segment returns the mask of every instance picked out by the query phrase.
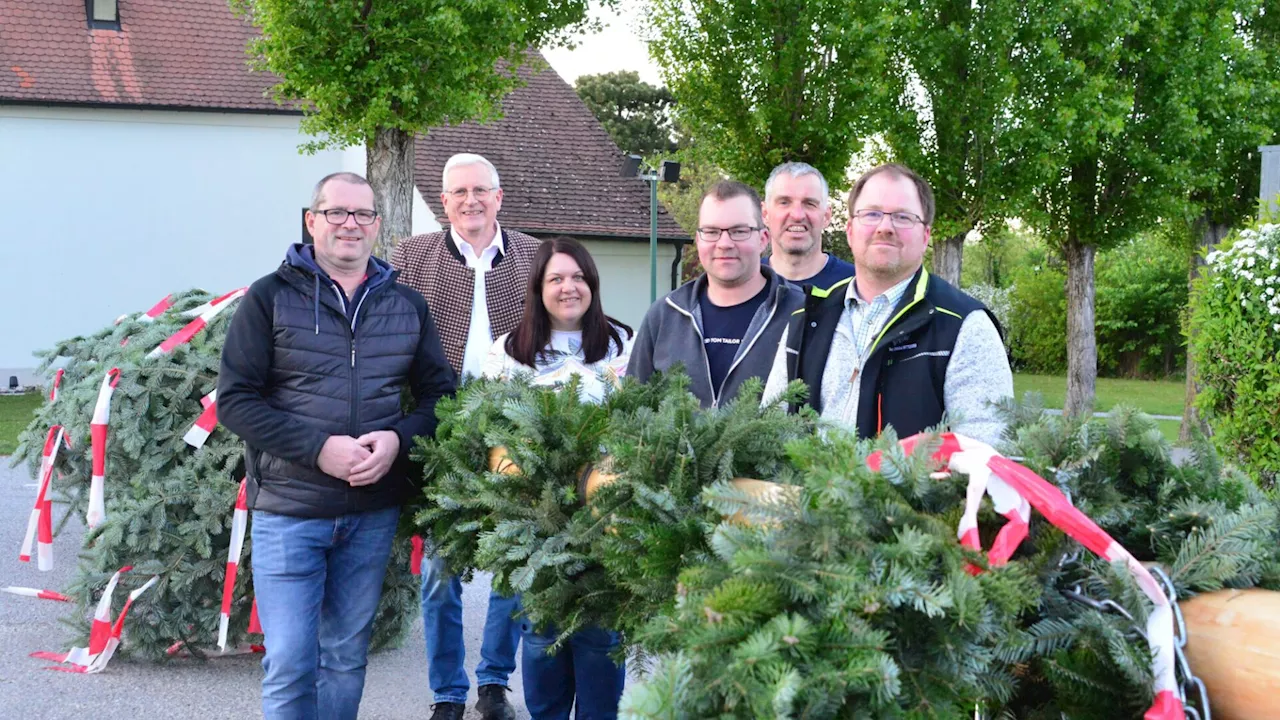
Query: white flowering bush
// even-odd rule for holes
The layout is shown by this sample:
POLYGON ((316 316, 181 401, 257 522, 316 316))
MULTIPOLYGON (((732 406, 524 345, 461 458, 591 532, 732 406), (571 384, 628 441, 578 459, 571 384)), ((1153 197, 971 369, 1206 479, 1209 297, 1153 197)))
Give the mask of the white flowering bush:
POLYGON ((1197 282, 1192 295, 1190 320, 1191 334, 1190 350, 1196 362, 1202 391, 1196 402, 1209 420, 1216 443, 1223 452, 1239 458, 1259 479, 1274 482, 1280 474, 1280 224, 1265 224, 1242 231, 1206 255, 1209 271, 1197 282))
POLYGON ((1003 331, 1004 339, 1007 348, 1009 344, 1010 320, 1013 310, 1013 294, 1016 286, 1011 285, 1005 288, 1000 288, 986 283, 979 283, 966 286, 964 291, 988 307, 996 317, 1003 331))

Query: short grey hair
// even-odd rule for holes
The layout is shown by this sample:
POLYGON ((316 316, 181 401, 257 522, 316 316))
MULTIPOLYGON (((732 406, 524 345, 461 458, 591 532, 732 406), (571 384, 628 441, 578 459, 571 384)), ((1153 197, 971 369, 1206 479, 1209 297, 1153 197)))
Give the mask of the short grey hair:
POLYGON ((500 181, 498 172, 493 164, 482 155, 471 153, 459 153, 450 157, 445 164, 442 173, 442 191, 447 191, 447 177, 450 170, 456 167, 462 167, 476 165, 484 165, 489 171, 493 188, 500 188, 500 181))
POLYGON ((374 195, 375 209, 380 206, 379 196, 377 192, 365 177, 357 173, 346 171, 340 171, 325 176, 318 181, 314 188, 310 208, 313 212, 317 210, 324 199, 323 192, 326 185, 332 181, 341 181, 352 185, 369 187, 374 195))
POLYGON ((776 178, 784 174, 794 178, 812 175, 818 178, 821 189, 821 202, 823 207, 830 204, 830 193, 829 186, 823 175, 815 167, 803 162, 785 162, 775 167, 770 174, 765 185, 765 202, 772 196, 776 178))

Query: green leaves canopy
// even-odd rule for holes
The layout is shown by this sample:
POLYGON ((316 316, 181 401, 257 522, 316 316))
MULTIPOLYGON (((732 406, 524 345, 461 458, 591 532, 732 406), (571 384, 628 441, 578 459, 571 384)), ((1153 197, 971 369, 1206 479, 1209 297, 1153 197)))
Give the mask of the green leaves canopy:
POLYGON ((651 0, 647 27, 652 55, 677 101, 677 116, 712 162, 737 179, 761 185, 774 165, 787 160, 808 162, 830 178, 843 178, 851 156, 861 147, 882 78, 877 70, 884 47, 878 4, 855 0, 651 0))
POLYGON ((885 7, 891 29, 883 38, 893 50, 887 58, 890 70, 882 76, 892 96, 877 121, 893 160, 910 166, 932 184, 937 201, 936 238, 948 238, 1003 219, 1010 199, 1018 194, 1019 165, 1010 111, 1017 84, 1013 71, 1013 41, 1018 29, 1023 3, 1017 0, 894 0, 885 7))
POLYGON ((277 74, 282 80, 274 89, 276 100, 300 102, 307 113, 301 129, 318 136, 306 149, 368 143, 380 127, 415 132, 437 125, 493 116, 498 99, 518 85, 512 69, 526 60, 525 49, 561 39, 587 25, 588 0, 470 0, 461 3, 444 0, 366 0, 362 2, 333 2, 329 0, 231 0, 231 6, 261 28, 261 36, 249 44, 256 68, 277 74))
POLYGON ((1213 0, 1121 0, 1105 3, 1088 0, 1042 0, 1026 4, 1015 56, 1019 91, 1013 107, 1028 169, 1033 175, 1032 190, 1023 206, 1023 216, 1053 243, 1100 247, 1114 245, 1178 213, 1195 180, 1194 157, 1210 131, 1198 114, 1199 103, 1217 78, 1205 76, 1208 55, 1223 52, 1236 30, 1229 17, 1211 11, 1213 0))

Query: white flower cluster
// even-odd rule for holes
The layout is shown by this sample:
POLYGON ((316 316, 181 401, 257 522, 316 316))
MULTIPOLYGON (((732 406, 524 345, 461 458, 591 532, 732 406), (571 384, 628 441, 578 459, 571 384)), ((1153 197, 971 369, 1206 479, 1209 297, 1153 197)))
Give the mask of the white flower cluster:
POLYGON ((1272 323, 1272 330, 1280 333, 1280 224, 1265 224, 1256 230, 1248 229, 1241 232, 1237 240, 1228 249, 1211 251, 1206 257, 1207 264, 1220 276, 1216 283, 1219 288, 1223 287, 1223 275, 1229 275, 1239 281, 1242 307, 1247 309, 1254 307, 1265 308, 1272 323))
POLYGON ((1010 325, 1010 318, 1013 313, 1013 305, 1012 301, 1015 285, 1002 289, 988 284, 975 284, 964 287, 964 291, 987 306, 1005 329, 1007 338, 1010 325))

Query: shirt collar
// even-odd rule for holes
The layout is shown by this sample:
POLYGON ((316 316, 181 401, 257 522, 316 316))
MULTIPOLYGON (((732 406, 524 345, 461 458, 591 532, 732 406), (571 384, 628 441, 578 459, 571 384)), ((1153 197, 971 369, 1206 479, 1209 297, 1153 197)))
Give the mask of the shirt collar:
POLYGON ((856 288, 856 278, 850 280, 846 292, 845 307, 853 307, 857 305, 870 305, 880 298, 886 298, 890 307, 896 307, 900 301, 915 275, 913 274, 890 288, 880 295, 868 301, 864 300, 858 296, 856 288))
MULTIPOLYGON (((505 248, 502 231, 500 225, 495 221, 495 236, 490 244, 480 255, 490 254, 490 256, 505 255, 505 248)), ((477 257, 471 244, 462 238, 455 229, 450 227, 450 236, 459 252, 465 256, 477 257)))

